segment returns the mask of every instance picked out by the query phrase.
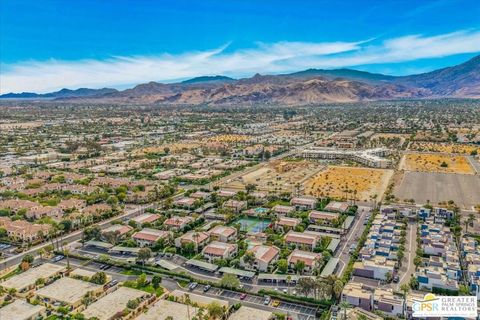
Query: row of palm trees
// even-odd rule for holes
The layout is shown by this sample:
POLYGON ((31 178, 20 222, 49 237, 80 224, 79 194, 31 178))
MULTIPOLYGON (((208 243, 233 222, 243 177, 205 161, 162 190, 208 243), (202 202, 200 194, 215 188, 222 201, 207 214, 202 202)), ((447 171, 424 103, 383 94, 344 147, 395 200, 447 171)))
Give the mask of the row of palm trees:
POLYGON ((330 275, 326 277, 321 277, 319 276, 315 278, 308 277, 302 278, 301 277, 297 284, 297 289, 307 297, 312 295, 316 299, 329 299, 333 298, 335 301, 339 301, 340 299, 344 284, 336 275, 330 275))

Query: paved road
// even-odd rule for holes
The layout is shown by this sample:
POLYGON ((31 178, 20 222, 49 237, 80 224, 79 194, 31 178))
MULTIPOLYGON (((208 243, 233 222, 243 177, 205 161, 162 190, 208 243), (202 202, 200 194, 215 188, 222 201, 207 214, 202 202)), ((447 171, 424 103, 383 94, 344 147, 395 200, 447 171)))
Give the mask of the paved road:
POLYGON ((409 283, 411 277, 415 271, 414 259, 416 255, 417 245, 416 237, 417 233, 417 223, 411 220, 408 224, 406 239, 406 246, 404 262, 400 271, 401 275, 399 283, 395 286, 398 291, 402 283, 409 283))
MULTIPOLYGON (((152 208, 156 208, 166 200, 163 200, 158 203, 151 203, 147 205, 139 206, 132 209, 121 215, 113 217, 107 220, 102 221, 91 225, 92 226, 96 225, 103 229, 111 226, 111 222, 116 220, 123 219, 129 219, 144 213, 146 209, 152 208)), ((31 248, 26 251, 16 255, 0 261, 0 271, 20 263, 23 257, 28 254, 35 254, 38 250, 47 246, 51 244, 51 240, 31 248)), ((82 239, 83 230, 78 230, 66 235, 64 235, 53 240, 54 243, 65 243, 69 244, 76 241, 82 239)), ((182 192, 173 196, 174 200, 175 199, 182 197, 184 193, 182 192)))
POLYGON ((348 264, 350 257, 349 249, 352 244, 357 243, 365 228, 364 221, 368 214, 372 214, 371 213, 372 208, 367 206, 358 206, 358 213, 355 219, 355 222, 346 235, 342 236, 341 239, 340 248, 334 256, 340 259, 339 266, 336 271, 336 276, 341 276, 345 268, 348 264))
MULTIPOLYGON (((10 257, 4 260, 0 261, 0 271, 20 263, 23 257, 28 254, 35 254, 38 250, 47 246, 51 244, 51 241, 48 241, 19 254, 10 257)), ((103 229, 111 226, 111 222, 115 220, 126 218, 131 218, 141 214, 147 209, 155 206, 155 204, 149 204, 149 205, 137 207, 137 208, 130 210, 123 214, 95 224, 96 225, 103 229)), ((66 235, 57 238, 52 241, 55 243, 70 243, 82 239, 83 230, 78 230, 66 235)))
POLYGON ((469 161, 474 170, 475 170, 476 174, 480 174, 480 162, 476 160, 473 156, 467 156, 467 158, 469 161))

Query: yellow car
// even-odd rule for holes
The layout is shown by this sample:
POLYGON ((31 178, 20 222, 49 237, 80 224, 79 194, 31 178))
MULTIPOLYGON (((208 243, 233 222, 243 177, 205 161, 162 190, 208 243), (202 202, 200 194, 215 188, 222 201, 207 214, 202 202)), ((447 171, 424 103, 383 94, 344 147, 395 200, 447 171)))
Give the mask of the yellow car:
POLYGON ((273 308, 274 307, 278 307, 280 305, 280 301, 276 300, 275 299, 272 303, 273 308))

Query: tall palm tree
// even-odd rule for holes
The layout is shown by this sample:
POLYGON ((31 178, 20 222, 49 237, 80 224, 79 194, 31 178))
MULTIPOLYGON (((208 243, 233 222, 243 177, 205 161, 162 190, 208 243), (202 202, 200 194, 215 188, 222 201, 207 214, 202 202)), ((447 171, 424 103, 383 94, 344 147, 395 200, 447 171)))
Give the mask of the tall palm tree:
POLYGON ((343 310, 343 319, 346 320, 347 320, 347 316, 346 314, 347 310, 350 306, 350 304, 346 301, 341 301, 339 304, 340 309, 343 310))
POLYGON ((184 297, 184 301, 187 307, 187 312, 188 320, 190 320, 191 319, 190 314, 190 307, 189 309, 191 302, 189 294, 186 294, 185 292, 184 297))
POLYGON ((67 260, 67 269, 70 269, 70 265, 69 254, 70 253, 68 248, 64 248, 63 250, 63 254, 66 256, 67 260))
POLYGON ((290 287, 291 279, 292 279, 291 275, 287 275, 286 279, 287 287, 287 291, 289 295, 290 293, 290 287))
POLYGON ((410 290, 410 286, 406 283, 405 283, 401 285, 400 288, 403 293, 404 304, 402 310, 402 315, 405 316, 406 304, 407 303, 406 301, 407 295, 410 290))
POLYGON ((192 236, 192 237, 195 241, 195 251, 197 255, 198 253, 199 246, 198 242, 199 234, 195 231, 193 235, 192 236))
POLYGON ((473 226, 473 222, 475 221, 475 215, 472 213, 470 213, 467 218, 465 226, 466 226, 466 230, 465 233, 468 233, 468 225, 473 226))
POLYGON ((343 283, 340 279, 336 279, 333 285, 332 291, 336 301, 337 301, 340 299, 342 291, 343 291, 344 284, 343 283))
POLYGON ((46 255, 46 250, 43 248, 42 248, 37 251, 39 252, 37 252, 40 257, 40 258, 43 262, 43 260, 44 255, 46 255))

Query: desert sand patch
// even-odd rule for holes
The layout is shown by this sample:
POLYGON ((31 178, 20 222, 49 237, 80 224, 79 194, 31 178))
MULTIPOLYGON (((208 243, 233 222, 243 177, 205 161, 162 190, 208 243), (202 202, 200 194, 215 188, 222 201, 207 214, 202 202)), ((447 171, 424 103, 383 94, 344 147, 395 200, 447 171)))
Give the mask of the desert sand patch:
POLYGON ((454 155, 426 153, 411 153, 409 154, 405 154, 400 168, 409 171, 431 172, 465 174, 474 174, 474 171, 466 157, 454 155))
POLYGON ((319 197, 324 197, 326 196, 339 199, 348 199, 353 198, 355 191, 357 200, 369 201, 376 194, 380 199, 386 189, 394 171, 387 169, 376 169, 360 167, 345 167, 331 166, 325 171, 319 173, 314 176, 305 183, 305 189, 306 193, 319 197))

